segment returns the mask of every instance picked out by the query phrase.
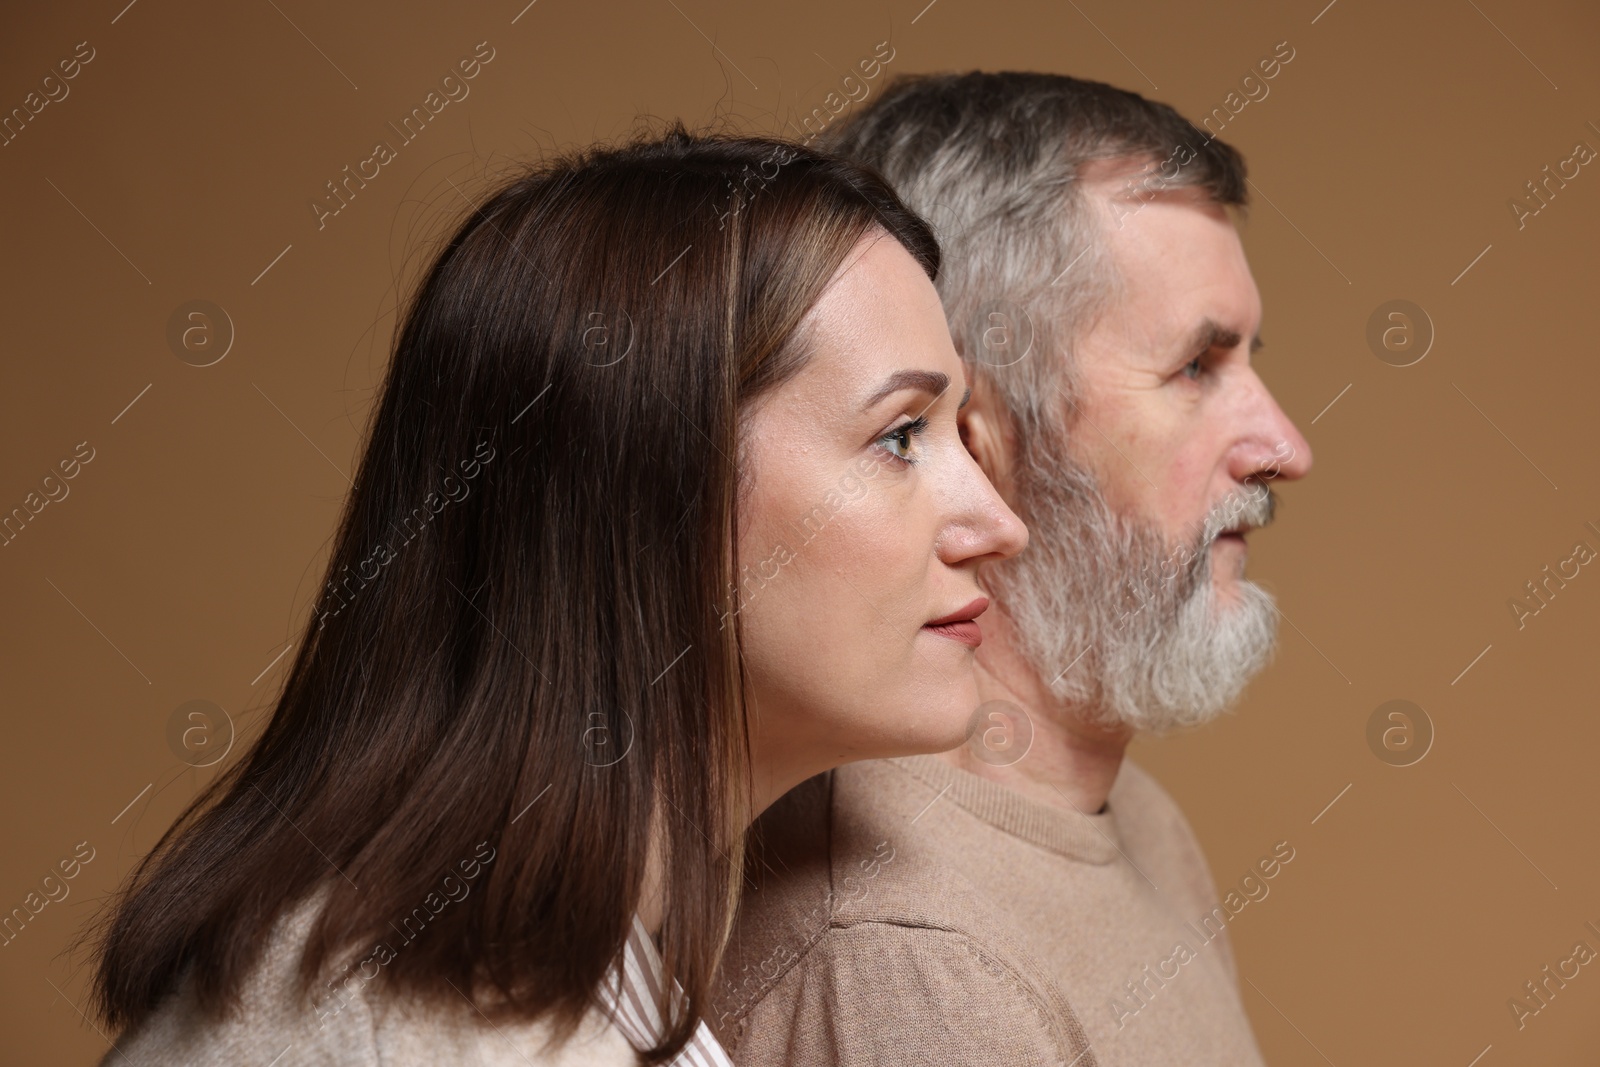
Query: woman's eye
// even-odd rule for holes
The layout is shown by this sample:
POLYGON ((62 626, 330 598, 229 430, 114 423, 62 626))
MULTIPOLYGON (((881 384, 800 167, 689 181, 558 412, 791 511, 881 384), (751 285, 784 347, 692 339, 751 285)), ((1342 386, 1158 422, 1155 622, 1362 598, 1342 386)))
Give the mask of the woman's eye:
POLYGON ((883 435, 879 440, 892 455, 908 463, 917 462, 910 453, 912 446, 912 438, 920 435, 927 426, 926 418, 920 417, 896 428, 883 435))

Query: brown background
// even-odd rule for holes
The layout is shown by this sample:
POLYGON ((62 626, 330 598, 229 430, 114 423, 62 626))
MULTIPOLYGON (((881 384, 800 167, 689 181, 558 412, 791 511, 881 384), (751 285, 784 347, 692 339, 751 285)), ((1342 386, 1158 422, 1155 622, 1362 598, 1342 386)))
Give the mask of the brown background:
POLYGON ((786 131, 885 37, 897 50, 889 71, 1033 68, 1102 79, 1171 103, 1198 120, 1283 40, 1297 55, 1221 133, 1246 154, 1257 190, 1244 238, 1266 305, 1261 373, 1316 449, 1311 479, 1286 488, 1278 524, 1254 540, 1253 574, 1276 592, 1287 619, 1277 663, 1220 726, 1135 749, 1186 807, 1224 888, 1281 839, 1297 857, 1232 924, 1249 1012, 1272 1064, 1592 1064, 1600 1044, 1600 963, 1591 964, 1519 1032, 1506 1001, 1600 922, 1596 690, 1600 576, 1588 567, 1519 632, 1506 601, 1600 523, 1595 444, 1598 164, 1589 164, 1520 232, 1506 201, 1581 140, 1600 149, 1600 15, 1590 4, 1483 0, 1378 5, 1365 0, 1187 5, 901 0, 748 6, 717 0, 357 5, 341 10, 289 0, 239 5, 116 0, 12 15, 0 41, 0 110, 15 107, 82 40, 96 56, 0 155, 4 245, 1 511, 17 506, 83 440, 95 457, 0 555, 4 721, 0 911, 10 911, 82 840, 96 857, 0 954, 0 1060, 90 1064, 107 1044, 81 1017, 86 973, 67 940, 210 774, 184 765, 168 741, 168 720, 189 699, 214 700, 239 727, 234 756, 261 723, 312 598, 402 293, 425 241, 508 159, 627 131, 640 114, 786 131), (309 204, 482 40, 496 52, 471 85, 319 232, 309 204), (1401 369, 1377 360, 1364 338, 1373 309, 1396 297, 1422 305, 1437 331, 1427 358, 1401 369), (1367 746, 1367 717, 1395 697, 1425 708, 1437 735, 1421 763, 1387 766, 1367 746), (197 369, 168 347, 168 317, 195 298, 224 307, 237 333, 225 359, 197 369))

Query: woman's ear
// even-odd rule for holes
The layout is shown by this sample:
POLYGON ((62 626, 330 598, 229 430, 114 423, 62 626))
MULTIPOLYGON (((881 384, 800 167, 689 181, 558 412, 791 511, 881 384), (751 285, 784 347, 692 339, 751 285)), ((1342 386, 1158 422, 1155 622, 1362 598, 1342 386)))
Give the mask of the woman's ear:
POLYGON ((957 412, 958 429, 962 443, 1002 498, 1010 506, 1013 500, 1011 470, 1012 453, 1006 427, 1008 421, 999 406, 999 399, 983 374, 969 372, 971 394, 967 404, 957 412))

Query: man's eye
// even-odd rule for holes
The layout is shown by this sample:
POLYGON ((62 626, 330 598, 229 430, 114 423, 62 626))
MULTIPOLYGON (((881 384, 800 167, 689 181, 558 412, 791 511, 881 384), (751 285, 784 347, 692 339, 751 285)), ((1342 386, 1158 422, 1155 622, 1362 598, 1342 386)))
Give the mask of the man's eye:
POLYGON ((1183 373, 1191 379, 1197 378, 1201 372, 1203 357, 1197 357, 1184 366, 1183 373))

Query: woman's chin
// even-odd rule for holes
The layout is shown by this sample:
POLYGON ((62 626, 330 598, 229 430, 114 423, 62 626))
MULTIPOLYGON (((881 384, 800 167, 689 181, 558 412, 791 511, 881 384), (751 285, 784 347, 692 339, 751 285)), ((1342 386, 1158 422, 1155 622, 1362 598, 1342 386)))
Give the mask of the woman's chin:
POLYGON ((938 714, 930 718, 929 729, 922 739, 924 743, 917 754, 930 754, 947 752, 961 747, 966 744, 976 725, 975 717, 979 702, 975 685, 968 687, 962 687, 964 691, 939 710, 938 714))

